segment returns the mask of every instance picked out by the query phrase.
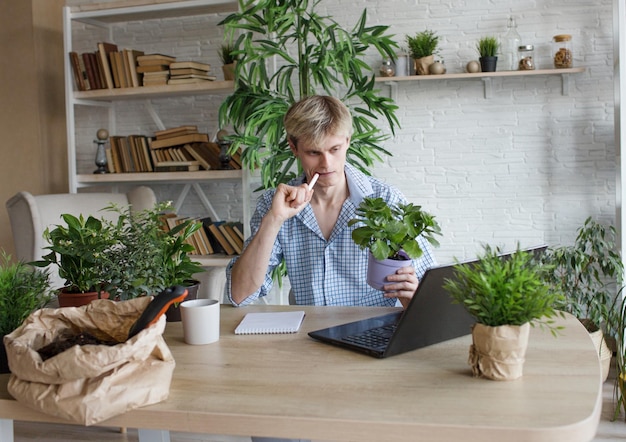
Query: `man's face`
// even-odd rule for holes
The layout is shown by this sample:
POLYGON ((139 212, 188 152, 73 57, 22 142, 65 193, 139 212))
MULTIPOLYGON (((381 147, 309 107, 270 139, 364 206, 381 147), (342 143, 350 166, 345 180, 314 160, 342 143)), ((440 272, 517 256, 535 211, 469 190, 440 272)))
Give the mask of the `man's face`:
POLYGON ((345 162, 350 139, 348 136, 329 135, 322 139, 320 145, 314 146, 300 141, 297 145, 293 145, 290 141, 290 146, 295 156, 299 159, 308 181, 318 172, 319 178, 317 186, 328 187, 335 185, 345 179, 344 170, 345 162))

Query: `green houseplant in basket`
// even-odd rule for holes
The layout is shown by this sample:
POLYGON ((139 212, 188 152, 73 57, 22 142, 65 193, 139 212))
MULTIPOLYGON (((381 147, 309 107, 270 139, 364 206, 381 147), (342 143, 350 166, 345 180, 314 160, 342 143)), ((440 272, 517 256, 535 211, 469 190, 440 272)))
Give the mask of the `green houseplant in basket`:
POLYGON ((429 72, 429 66, 433 63, 439 41, 439 37, 433 30, 426 30, 417 33, 413 36, 406 35, 406 40, 411 56, 414 60, 415 66, 416 75, 427 75, 429 72))
POLYGON ((432 215, 425 211, 419 206, 410 203, 393 206, 388 205, 382 198, 375 198, 365 197, 362 201, 356 211, 356 217, 348 222, 349 226, 361 224, 352 231, 352 240, 362 249, 369 249, 370 255, 368 267, 368 283, 376 289, 381 290, 387 276, 393 273, 399 268, 409 265, 410 259, 419 258, 423 252, 417 238, 421 235, 425 240, 435 246, 440 245, 434 236, 441 234, 440 227, 432 215))
POLYGON ((535 324, 546 325, 555 335, 558 329, 554 324, 554 317, 560 314, 554 307, 563 296, 551 286, 544 283, 546 273, 553 269, 542 263, 532 252, 518 249, 510 255, 503 256, 500 248, 495 248, 485 245, 482 253, 475 262, 455 265, 454 278, 445 280, 444 286, 455 302, 462 304, 477 321, 472 330, 473 343, 470 349, 470 364, 475 375, 497 380, 512 380, 522 376, 524 358, 528 341, 529 327, 535 324))

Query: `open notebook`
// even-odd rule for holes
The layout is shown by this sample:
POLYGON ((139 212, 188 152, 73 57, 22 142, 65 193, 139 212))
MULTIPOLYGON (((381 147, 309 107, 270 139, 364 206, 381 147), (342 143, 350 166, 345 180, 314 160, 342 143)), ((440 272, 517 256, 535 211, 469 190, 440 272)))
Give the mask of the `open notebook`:
POLYGON ((235 330, 235 334, 264 334, 287 333, 296 333, 299 329, 305 315, 305 311, 286 311, 284 312, 252 312, 246 314, 235 330))

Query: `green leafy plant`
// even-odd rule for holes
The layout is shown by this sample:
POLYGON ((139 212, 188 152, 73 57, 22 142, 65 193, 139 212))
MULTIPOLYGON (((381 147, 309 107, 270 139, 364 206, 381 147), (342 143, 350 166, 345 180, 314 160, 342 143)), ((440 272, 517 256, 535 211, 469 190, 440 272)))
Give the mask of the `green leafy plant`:
POLYGON ((223 65, 228 65, 233 63, 237 60, 237 56, 234 53, 234 49, 231 43, 225 43, 221 45, 218 51, 218 54, 223 65))
POLYGON ((434 236, 441 235, 440 228, 433 216, 422 210, 421 206, 411 204, 401 204, 396 207, 388 205, 382 198, 373 198, 365 197, 356 211, 356 217, 348 222, 349 226, 359 223, 363 223, 352 232, 353 241, 362 249, 368 248, 376 259, 381 260, 389 258, 394 259, 402 259, 400 252, 404 251, 410 258, 419 258, 423 252, 416 238, 421 234, 425 240, 436 246, 440 245, 434 236))
POLYGON ((28 315, 34 311, 44 307, 52 298, 48 273, 35 268, 23 262, 12 262, 10 256, 3 251, 0 255, 0 312, 0 337, 8 334, 21 325, 28 315))
POLYGON ((98 219, 92 216, 85 218, 81 215, 77 217, 70 214, 62 214, 62 218, 66 225, 57 225, 44 231, 44 237, 50 245, 45 248, 51 252, 32 264, 39 267, 46 267, 51 264, 58 266, 58 272, 60 277, 65 280, 65 291, 72 293, 100 292, 105 281, 109 265, 107 261, 109 251, 116 241, 113 226, 110 222, 98 219))
POLYGON ((623 278, 623 264, 616 245, 617 233, 613 226, 606 226, 589 217, 579 229, 573 245, 547 249, 542 260, 553 267, 553 271, 546 275, 546 282, 565 295, 564 299, 557 305, 558 309, 570 313, 583 322, 590 332, 604 326, 610 334, 615 334, 612 325, 616 320, 616 309, 611 308, 623 278))
POLYGON ((395 114, 397 107, 391 99, 383 96, 376 88, 374 70, 363 60, 369 49, 376 50, 384 58, 395 58, 396 43, 386 33, 389 26, 367 26, 365 9, 352 30, 346 30, 330 17, 320 15, 316 10, 319 1, 289 0, 278 2, 267 0, 239 0, 239 11, 228 16, 220 24, 225 26, 226 39, 234 42, 234 52, 237 56, 235 92, 224 100, 219 111, 220 127, 233 126, 231 154, 241 148, 242 164, 251 169, 259 168, 263 188, 271 188, 294 177, 295 158, 289 149, 282 119, 292 104, 307 96, 323 93, 336 96, 348 105, 353 116, 354 132, 348 152, 348 161, 366 173, 375 161, 381 161, 381 155, 391 155, 380 144, 389 137, 380 128, 379 116, 386 120, 393 134, 399 123, 395 114))
POLYGON ((108 272, 107 291, 113 296, 120 299, 129 299, 148 294, 155 294, 172 285, 187 285, 194 275, 204 271, 198 262, 193 261, 189 254, 195 248, 188 242, 192 235, 202 227, 201 223, 190 219, 183 221, 170 230, 163 227, 163 215, 171 209, 171 202, 158 203, 154 208, 133 212, 130 207, 108 206, 106 210, 117 212, 119 217, 115 227, 116 246, 110 250, 108 261, 110 267, 108 272))
POLYGON ((476 48, 481 58, 482 57, 493 57, 497 56, 499 50, 500 44, 497 38, 493 36, 484 36, 486 37, 481 37, 478 41, 476 48))
POLYGON ((554 327, 552 318, 561 314, 554 308, 563 295, 544 283, 544 274, 553 270, 536 258, 532 252, 518 249, 506 257, 502 257, 501 248, 484 245, 482 253, 473 264, 456 264, 453 278, 447 278, 444 283, 445 288, 456 303, 462 304, 471 315, 480 323, 492 327, 504 325, 521 325, 529 322, 532 326, 536 323, 548 326, 554 334, 558 328, 554 327))
POLYGON ((406 35, 406 41, 412 58, 417 59, 436 54, 435 53, 439 42, 439 38, 434 31, 430 30, 419 32, 414 36, 406 35))

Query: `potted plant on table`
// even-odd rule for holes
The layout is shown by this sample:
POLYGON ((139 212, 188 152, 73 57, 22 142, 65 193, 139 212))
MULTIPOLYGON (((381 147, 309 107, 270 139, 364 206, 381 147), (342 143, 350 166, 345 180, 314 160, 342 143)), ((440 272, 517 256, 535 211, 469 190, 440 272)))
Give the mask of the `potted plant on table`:
POLYGON ((0 356, 0 374, 10 372, 5 348, 3 341, 5 336, 14 330, 34 311, 44 307, 52 298, 49 276, 47 272, 34 268, 30 265, 23 262, 11 262, 11 256, 2 251, 0 255, 0 356))
POLYGON ((482 72, 495 72, 497 64, 497 56, 500 46, 500 44, 497 38, 493 36, 484 36, 479 39, 476 47, 480 57, 479 59, 482 72))
POLYGON ((116 241, 112 224, 108 221, 98 219, 92 216, 85 218, 81 215, 77 217, 70 214, 64 214, 60 217, 65 221, 65 225, 57 225, 44 231, 44 237, 50 245, 45 248, 51 251, 40 260, 31 263, 38 267, 56 266, 60 277, 65 280, 65 286, 57 293, 60 307, 85 305, 93 300, 102 297, 108 297, 104 289, 107 277, 109 251, 116 241))
MULTIPOLYGON (((123 300, 145 295, 157 294, 166 288, 175 285, 187 286, 189 293, 187 299, 195 299, 200 281, 193 279, 194 275, 204 271, 200 264, 192 260, 189 254, 195 249, 190 242, 191 236, 202 227, 202 223, 189 219, 181 220, 171 228, 167 227, 166 217, 171 208, 171 202, 163 202, 148 210, 133 212, 130 207, 109 206, 105 209, 117 212, 119 216, 115 228, 116 246, 110 250, 107 290, 115 297, 123 300)), ((180 314, 176 305, 168 310, 167 317, 169 321, 180 320, 180 314)))
POLYGON ((589 217, 578 230, 574 245, 549 248, 542 258, 544 262, 552 266, 553 271, 546 275, 546 282, 565 295, 557 308, 578 318, 590 334, 599 354, 603 369, 603 381, 608 378, 612 353, 606 343, 605 332, 609 335, 620 333, 615 326, 618 311, 616 301, 623 277, 624 267, 616 246, 617 232, 613 226, 607 226, 589 217))
POLYGON ((433 30, 426 30, 425 31, 419 32, 413 36, 406 36, 406 41, 408 45, 410 53, 415 62, 415 70, 417 75, 428 75, 430 66, 434 61, 434 56, 436 52, 439 40, 439 38, 433 30))
POLYGON ((535 324, 546 325, 555 335, 558 328, 554 326, 552 318, 560 314, 555 308, 555 304, 561 299, 562 295, 544 282, 545 274, 552 269, 536 258, 533 252, 518 249, 513 253, 503 257, 500 249, 485 245, 482 255, 475 262, 455 265, 454 278, 444 280, 444 286, 455 302, 462 304, 477 322, 472 329, 473 344, 471 345, 469 362, 475 376, 482 376, 495 380, 513 380, 522 376, 530 326, 535 324))
POLYGON ((369 257, 367 283, 377 290, 382 290, 388 275, 395 273, 397 269, 410 265, 410 260, 420 257, 423 252, 417 239, 420 235, 427 241, 433 245, 438 246, 438 242, 434 236, 441 235, 440 227, 433 216, 412 203, 390 206, 381 198, 374 198, 366 197, 362 201, 356 211, 356 217, 348 222, 349 227, 358 223, 364 224, 353 230, 352 235, 353 241, 362 249, 369 249, 369 257))

